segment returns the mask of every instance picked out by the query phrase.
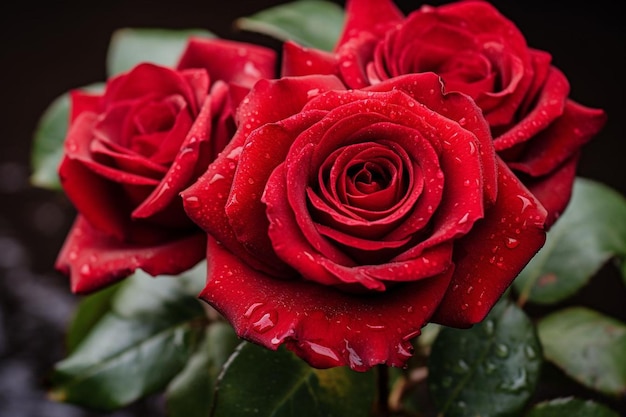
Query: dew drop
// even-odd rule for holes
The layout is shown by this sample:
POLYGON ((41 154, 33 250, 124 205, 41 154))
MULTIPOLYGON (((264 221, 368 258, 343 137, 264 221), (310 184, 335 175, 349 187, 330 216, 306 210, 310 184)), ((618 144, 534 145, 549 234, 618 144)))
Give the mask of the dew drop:
POLYGON ((263 305, 263 303, 262 302, 258 302, 250 305, 244 314, 244 318, 250 318, 254 311, 259 307, 263 305))
POLYGON ((497 366, 492 362, 486 361, 484 364, 485 372, 488 374, 490 374, 494 372, 497 368, 497 366))
POLYGON ((521 212, 523 213, 529 206, 532 206, 532 204, 530 200, 526 197, 521 195, 517 195, 517 199, 518 198, 521 200, 523 205, 522 206, 521 212))
POLYGON ((485 332, 487 336, 491 336, 494 334, 495 326, 494 322, 492 320, 488 320, 483 324, 484 332, 485 332))
POLYGON ((519 241, 518 240, 514 238, 509 237, 507 238, 506 239, 505 244, 507 248, 512 249, 516 248, 519 245, 519 241))
POLYGON ((261 316, 257 321, 252 324, 252 328, 259 333, 264 333, 276 326, 277 320, 277 311, 271 310, 261 316))
POLYGON ((454 367, 454 371, 459 374, 464 374, 468 372, 469 370, 469 365, 465 361, 461 359, 456 363, 454 367))
POLYGON ((468 212, 466 213, 465 213, 463 217, 457 222, 460 225, 466 223, 468 221, 469 215, 470 213, 468 212))
POLYGON ((533 347, 529 345, 526 345, 524 349, 525 354, 528 359, 535 359, 537 356, 537 354, 533 347))
POLYGON ((84 275, 86 275, 90 273, 91 271, 90 265, 88 264, 84 264, 80 269, 80 273, 84 275))
POLYGON ((209 182, 209 184, 212 184, 217 181, 226 178, 223 175, 219 174, 215 174, 211 179, 209 182))
POLYGON ((499 358, 504 358, 508 357, 509 353, 509 349, 506 345, 502 344, 499 344, 495 345, 495 352, 496 356, 501 357, 499 358))
POLYGON ((308 341, 303 341, 304 345, 308 346, 312 351, 319 355, 324 357, 329 358, 339 363, 339 358, 335 351, 328 347, 312 342, 308 341))

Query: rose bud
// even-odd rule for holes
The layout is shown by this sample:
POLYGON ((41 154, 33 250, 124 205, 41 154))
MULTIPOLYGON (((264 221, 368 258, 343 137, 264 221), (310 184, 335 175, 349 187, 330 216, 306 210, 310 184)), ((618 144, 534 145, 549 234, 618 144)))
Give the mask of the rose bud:
POLYGON ((444 93, 440 79, 433 72, 394 78, 360 90, 347 90, 335 76, 308 76, 259 81, 237 111, 239 128, 228 145, 196 183, 182 193, 187 214, 209 234, 207 284, 200 296, 229 320, 240 337, 275 350, 281 343, 315 367, 348 366, 362 372, 377 364, 403 366, 411 355, 411 341, 429 321, 465 328, 483 319, 519 272, 545 242, 545 209, 496 155, 487 122, 473 100, 462 93, 444 93))
POLYGON ((139 267, 151 275, 181 273, 205 258, 206 234, 186 217, 179 192, 194 182, 229 141, 236 128, 233 113, 238 103, 233 97, 242 97, 242 89, 247 92, 257 79, 274 75, 275 52, 257 46, 220 40, 190 39, 176 69, 145 63, 110 79, 100 95, 74 90, 71 95, 71 120, 59 174, 64 191, 79 213, 56 262, 57 269, 71 276, 71 289, 78 293, 87 293, 101 288, 127 276, 139 267))

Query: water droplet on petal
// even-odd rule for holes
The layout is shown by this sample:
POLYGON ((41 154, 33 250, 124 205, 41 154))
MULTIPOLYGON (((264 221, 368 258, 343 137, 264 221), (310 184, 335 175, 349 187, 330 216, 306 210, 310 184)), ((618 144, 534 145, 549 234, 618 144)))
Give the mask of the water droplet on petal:
POLYGON ((252 324, 252 328, 259 333, 264 333, 268 331, 272 328, 276 326, 277 320, 277 311, 271 310, 261 316, 257 321, 252 324))
POLYGON ((507 248, 512 249, 516 248, 519 244, 519 242, 518 240, 514 238, 508 237, 505 242, 507 248))
POLYGON ((193 195, 189 195, 191 196, 185 197, 185 204, 190 208, 196 208, 200 207, 200 200, 197 196, 193 195))
POLYGON ((303 344, 308 347, 314 352, 319 355, 324 357, 329 358, 339 363, 339 358, 336 352, 332 349, 328 347, 312 342, 308 341, 304 341, 303 344))
POLYGON ((258 302, 250 305, 244 314, 244 318, 250 318, 254 311, 259 307, 263 305, 263 303, 262 302, 258 302))

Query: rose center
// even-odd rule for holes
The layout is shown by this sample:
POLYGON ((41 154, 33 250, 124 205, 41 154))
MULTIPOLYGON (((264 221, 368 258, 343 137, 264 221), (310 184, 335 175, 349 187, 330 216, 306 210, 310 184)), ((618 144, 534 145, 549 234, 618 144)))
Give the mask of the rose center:
POLYGON ((370 194, 388 187, 390 179, 389 173, 385 171, 385 169, 376 163, 368 162, 367 162, 350 167, 348 170, 348 180, 351 183, 349 188, 353 188, 364 194, 370 194))

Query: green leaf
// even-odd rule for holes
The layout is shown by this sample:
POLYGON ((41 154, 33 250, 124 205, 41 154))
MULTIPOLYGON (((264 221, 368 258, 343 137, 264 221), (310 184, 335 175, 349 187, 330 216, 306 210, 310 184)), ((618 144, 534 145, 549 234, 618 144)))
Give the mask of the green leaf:
POLYGON ((112 76, 127 71, 142 62, 147 62, 172 67, 176 64, 190 36, 215 37, 212 33, 202 29, 189 29, 181 30, 146 28, 123 28, 115 31, 111 37, 107 57, 107 75, 112 76))
POLYGON ((112 304, 112 299, 122 285, 121 282, 89 295, 83 298, 74 312, 72 321, 67 332, 66 342, 68 351, 73 352, 83 339, 87 336, 90 331, 106 313, 110 311, 112 304))
POLYGON ((626 198, 613 189, 592 180, 578 178, 575 183, 572 198, 567 209, 549 232, 546 243, 514 282, 514 287, 519 294, 522 302, 528 300, 535 303, 548 304, 559 302, 571 296, 584 286, 599 269, 612 257, 626 258, 626 198))
POLYGON ((304 46, 313 47, 329 51, 333 49, 341 33, 344 21, 344 10, 338 5, 329 1, 315 0, 299 0, 269 8, 248 17, 239 18, 235 23, 236 27, 240 29, 264 34, 283 41, 292 40, 304 46))
POLYGON ((240 341, 231 326, 223 322, 215 322, 207 328, 204 339, 183 370, 169 385, 166 392, 168 417, 208 417, 211 408, 213 392, 216 380, 222 368, 240 341))
POLYGON ((620 417, 617 413, 611 409, 603 405, 593 401, 580 399, 571 397, 567 397, 539 403, 534 406, 525 417, 620 417))
POLYGON ((69 109, 70 105, 69 94, 66 93, 54 100, 44 112, 40 119, 34 135, 33 149, 31 155, 31 163, 33 170, 30 180, 33 186, 50 189, 61 189, 57 171, 63 152, 63 145, 67 131, 69 120, 69 109))
MULTIPOLYGON (((33 139, 33 147, 31 153, 31 160, 32 172, 30 181, 33 186, 54 190, 60 190, 61 186, 58 176, 57 170, 64 152, 64 142, 68 130, 70 109, 70 102, 69 93, 65 93, 51 102, 42 115, 38 122, 33 139)), ((96 91, 102 89, 102 84, 93 84, 80 88, 89 91, 96 91)))
POLYGON ((572 378, 590 388, 611 395, 626 395, 626 325, 620 321, 584 307, 573 307, 553 313, 538 322, 538 332, 544 351, 546 359, 554 363, 572 378))
POLYGON ((88 334, 68 357, 57 364, 52 374, 50 397, 55 400, 68 402, 100 410, 109 411, 125 406, 146 395, 161 390, 183 368, 199 337, 205 321, 204 309, 195 296, 188 294, 196 277, 188 275, 177 277, 150 277, 143 273, 139 273, 125 281, 112 300, 110 312, 105 313, 88 334))
POLYGON ((283 347, 275 352, 251 343, 244 342, 237 349, 227 363, 218 380, 211 417, 256 416, 290 417, 296 415, 300 417, 337 416, 368 417, 375 398, 375 378, 373 372, 360 373, 353 371, 346 367, 340 367, 323 370, 313 368, 283 347))
POLYGON ((429 363, 429 389, 441 414, 447 417, 488 415, 492 417, 509 416, 519 416, 521 410, 532 395, 538 380, 542 361, 541 348, 532 323, 524 313, 506 298, 497 304, 484 321, 470 329, 442 328, 433 345, 429 363))

